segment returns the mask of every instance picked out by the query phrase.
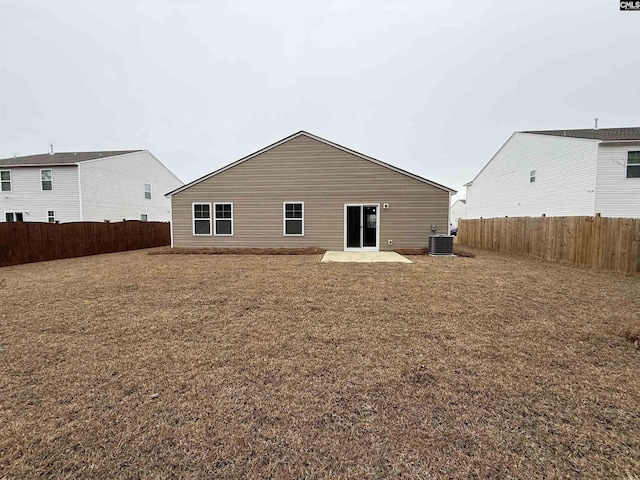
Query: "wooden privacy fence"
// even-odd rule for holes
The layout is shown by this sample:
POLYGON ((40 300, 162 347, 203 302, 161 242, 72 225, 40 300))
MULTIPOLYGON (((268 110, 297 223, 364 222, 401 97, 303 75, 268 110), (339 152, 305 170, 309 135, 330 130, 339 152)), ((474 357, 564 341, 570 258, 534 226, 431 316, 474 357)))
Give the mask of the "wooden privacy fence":
POLYGON ((640 219, 611 218, 597 217, 537 217, 474 219, 460 220, 457 240, 458 244, 494 250, 507 253, 528 255, 549 260, 611 270, 630 275, 640 272, 640 219))
POLYGON ((32 222, 0 223, 0 267, 4 266, 58 259, 162 246, 170 245, 170 224, 163 222, 126 221, 114 223, 83 222, 58 224, 54 223, 38 223, 32 222))

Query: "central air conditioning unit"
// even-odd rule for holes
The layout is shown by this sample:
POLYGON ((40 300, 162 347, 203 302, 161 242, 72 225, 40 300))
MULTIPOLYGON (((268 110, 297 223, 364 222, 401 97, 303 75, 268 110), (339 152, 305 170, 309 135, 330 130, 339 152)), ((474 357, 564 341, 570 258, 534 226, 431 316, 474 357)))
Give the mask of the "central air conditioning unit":
POLYGON ((453 243, 454 237, 449 235, 433 235, 429 237, 429 255, 440 256, 453 256, 453 243))

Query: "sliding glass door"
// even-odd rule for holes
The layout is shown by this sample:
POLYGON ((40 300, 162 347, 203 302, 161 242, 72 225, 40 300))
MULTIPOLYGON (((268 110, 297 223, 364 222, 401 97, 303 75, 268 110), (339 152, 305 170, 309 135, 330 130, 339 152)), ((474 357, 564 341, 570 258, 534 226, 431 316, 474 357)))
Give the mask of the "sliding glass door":
POLYGON ((355 204, 345 205, 345 249, 378 250, 379 226, 379 220, 378 215, 379 205, 355 204))

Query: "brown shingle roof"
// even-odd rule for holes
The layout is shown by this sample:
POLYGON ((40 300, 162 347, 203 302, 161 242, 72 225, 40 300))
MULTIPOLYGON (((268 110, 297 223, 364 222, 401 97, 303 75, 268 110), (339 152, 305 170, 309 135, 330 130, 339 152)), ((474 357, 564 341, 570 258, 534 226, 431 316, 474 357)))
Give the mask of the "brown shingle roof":
POLYGON ((86 152, 64 152, 49 154, 48 153, 25 156, 0 159, 0 166, 18 166, 41 165, 50 165, 73 164, 80 162, 141 151, 142 150, 125 150, 121 151, 108 151, 86 152))
POLYGON ((525 131, 520 133, 540 134, 543 135, 559 136, 588 139, 592 139, 606 141, 619 141, 640 140, 640 127, 628 127, 624 128, 612 128, 590 129, 558 130, 536 131, 525 131))

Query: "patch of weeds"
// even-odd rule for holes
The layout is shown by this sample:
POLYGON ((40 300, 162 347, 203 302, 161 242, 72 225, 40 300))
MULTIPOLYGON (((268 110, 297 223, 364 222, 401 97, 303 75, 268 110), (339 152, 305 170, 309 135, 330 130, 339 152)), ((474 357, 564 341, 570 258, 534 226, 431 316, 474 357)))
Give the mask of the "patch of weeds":
POLYGON ((427 369, 425 365, 420 365, 418 368, 413 370, 406 373, 405 376, 409 382, 421 386, 426 386, 435 384, 436 380, 435 376, 430 373, 427 369))
POLYGON ((623 335, 626 339, 634 343, 635 348, 640 348, 640 322, 635 322, 628 325, 625 329, 623 335))

